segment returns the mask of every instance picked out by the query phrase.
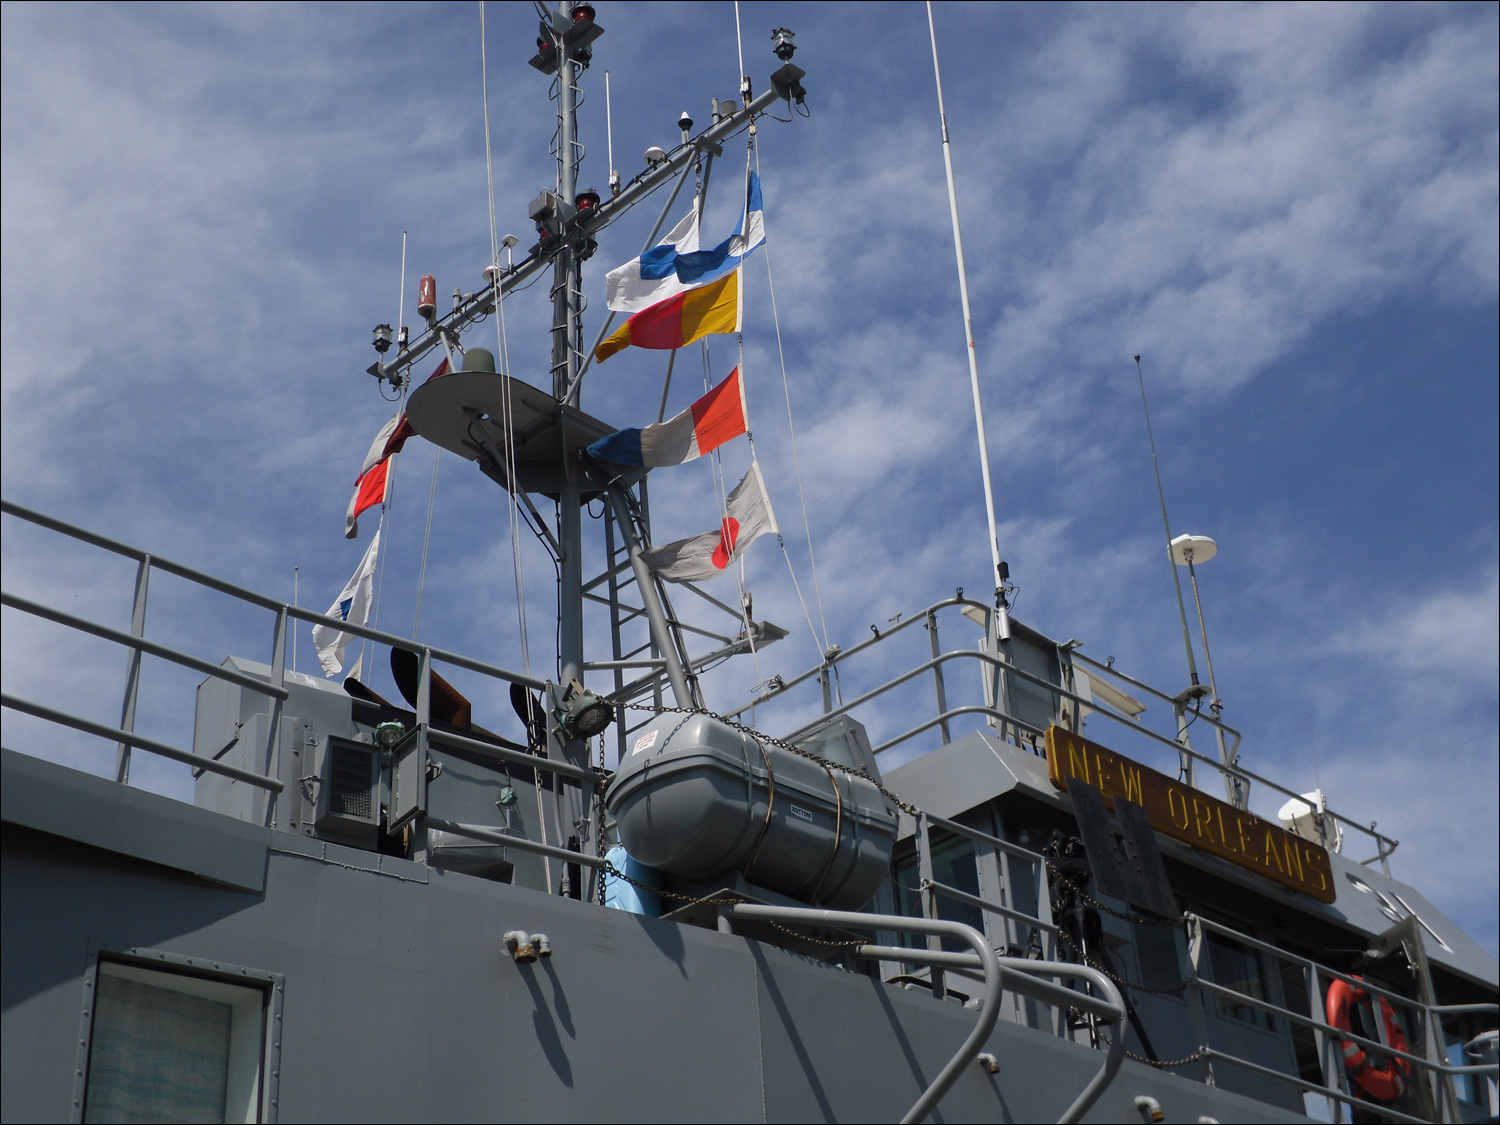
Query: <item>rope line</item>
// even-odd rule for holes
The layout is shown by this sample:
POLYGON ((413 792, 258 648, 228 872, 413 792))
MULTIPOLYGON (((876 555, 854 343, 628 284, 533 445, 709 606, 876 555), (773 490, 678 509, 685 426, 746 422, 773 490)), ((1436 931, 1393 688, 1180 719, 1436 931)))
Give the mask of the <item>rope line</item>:
MULTIPOLYGON (((828 630, 821 595, 821 590, 807 506, 794 419, 791 403, 783 340, 775 291, 770 250, 769 231, 766 227, 765 242, 761 249, 764 253, 784 392, 800 503, 804 524, 813 579, 815 598, 822 627, 821 651, 826 652, 829 647, 828 630)), ((752 142, 756 172, 760 174, 760 156, 758 147, 752 142)))
POLYGON ((433 468, 430 486, 417 593, 412 639, 416 640, 418 635, 422 602, 425 585, 425 575, 428 563, 431 531, 441 452, 440 448, 435 447, 433 468))

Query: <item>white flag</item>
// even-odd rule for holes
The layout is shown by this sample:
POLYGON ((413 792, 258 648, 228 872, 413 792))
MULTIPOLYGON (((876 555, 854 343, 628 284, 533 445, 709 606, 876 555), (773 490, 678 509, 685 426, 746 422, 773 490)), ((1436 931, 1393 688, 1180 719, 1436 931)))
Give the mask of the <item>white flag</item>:
MULTIPOLYGON (((380 532, 378 529, 357 569, 332 606, 326 611, 326 615, 361 626, 367 623, 373 597, 373 578, 379 551, 380 532)), ((319 625, 312 628, 312 637, 320 663, 327 677, 337 676, 342 670, 345 651, 352 637, 350 633, 319 625)))
POLYGON ((644 558, 650 568, 662 579, 679 582, 704 580, 722 573, 741 556, 750 543, 764 534, 779 531, 757 462, 752 462, 751 468, 727 498, 727 513, 720 530, 677 541, 645 553, 644 558))
POLYGON ((640 256, 606 273, 606 305, 612 311, 632 314, 687 291, 698 283, 685 283, 679 280, 675 268, 678 255, 696 253, 699 248, 699 212, 696 199, 687 216, 655 246, 640 256))

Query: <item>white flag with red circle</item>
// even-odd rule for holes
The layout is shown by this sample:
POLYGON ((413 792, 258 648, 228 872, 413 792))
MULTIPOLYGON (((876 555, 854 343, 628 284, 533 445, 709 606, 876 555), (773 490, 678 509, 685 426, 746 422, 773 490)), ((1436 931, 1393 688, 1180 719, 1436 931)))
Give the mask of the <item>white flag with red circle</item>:
POLYGON ((715 577, 728 569, 754 540, 767 533, 778 533, 779 529, 757 462, 752 461, 749 471, 728 497, 721 529, 674 542, 645 553, 644 558, 650 568, 662 579, 677 582, 699 581, 715 577))

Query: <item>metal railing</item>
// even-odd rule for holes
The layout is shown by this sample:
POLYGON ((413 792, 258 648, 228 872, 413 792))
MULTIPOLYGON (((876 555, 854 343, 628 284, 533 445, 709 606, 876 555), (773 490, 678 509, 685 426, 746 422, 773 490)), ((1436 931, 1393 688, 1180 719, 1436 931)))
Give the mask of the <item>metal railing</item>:
MULTIPOLYGON (((1199 763, 1221 775, 1230 794, 1246 794, 1253 783, 1289 798, 1301 800, 1301 794, 1239 764, 1240 732, 1201 710, 1186 710, 1184 701, 1084 655, 1075 646, 1058 649, 1064 679, 1071 681, 1071 663, 1085 665, 1091 678, 1110 678, 1169 706, 1176 717, 1177 735, 1170 737, 1115 711, 1101 700, 1079 694, 1068 685, 1029 672, 1008 659, 980 649, 940 650, 937 614, 951 608, 991 612, 985 604, 959 596, 940 600, 845 650, 832 649, 821 663, 780 681, 725 714, 735 720, 757 707, 786 697, 793 688, 816 680, 822 688, 822 714, 782 737, 793 742, 834 718, 866 708, 869 704, 930 672, 937 711, 921 722, 874 745, 877 755, 939 727, 943 743, 951 741, 951 720, 966 716, 981 716, 998 729, 1000 738, 1036 753, 1046 730, 1006 710, 1001 692, 993 703, 950 706, 945 668, 956 662, 971 662, 990 676, 1003 676, 1038 689, 1057 700, 1055 721, 1074 727, 1083 708, 1177 755, 1189 784, 1197 785, 1193 767, 1199 763), (930 657, 848 701, 836 703, 831 680, 841 665, 921 623, 930 637, 930 657), (1213 731, 1224 743, 1217 759, 1192 748, 1184 717, 1213 731), (1062 715, 1066 704, 1071 718, 1062 715)), ((1389 875, 1389 858, 1400 842, 1328 808, 1321 814, 1374 841, 1376 855, 1357 861, 1366 866, 1378 862, 1389 875)))
MULTIPOLYGON (((1 513, 138 563, 129 633, 0 590, 0 605, 122 646, 128 650, 126 682, 118 728, 6 693, 0 699, 2 707, 117 743, 116 781, 128 784, 132 750, 139 750, 258 787, 267 793, 265 824, 276 825, 278 796, 286 789, 284 781, 272 775, 282 707, 290 694, 287 687, 287 641, 291 620, 321 625, 376 643, 416 654, 420 658, 415 724, 430 729, 430 675, 434 661, 535 690, 548 690, 543 680, 382 631, 355 624, 289 604, 2 499, 1 513), (146 654, 265 695, 271 700, 272 710, 265 746, 258 749, 259 769, 246 770, 133 732, 141 679, 142 658, 146 654), (153 572, 169 574, 274 615, 269 678, 263 680, 144 637, 150 581, 153 572)), ((596 771, 443 732, 430 732, 433 740, 475 749, 505 764, 521 764, 593 785, 598 779, 596 771)))
MULTIPOLYGON (((1348 1104, 1398 1122, 1423 1120, 1360 1097, 1351 1086, 1340 1046, 1344 1041, 1398 1060, 1428 1077, 1438 1122, 1462 1120, 1452 1079, 1461 1075, 1500 1075, 1500 1063, 1448 1064, 1441 1051, 1445 1040, 1444 1017, 1472 1014, 1500 1015, 1497 1003, 1447 1004, 1408 997, 1290 952, 1192 912, 1183 916, 1190 953, 1181 986, 1199 1042, 1193 1056, 1204 1064, 1203 1080, 1211 1085, 1216 1062, 1330 1099, 1330 1117, 1339 1121, 1335 1106, 1348 1104), (1202 1004, 1208 999, 1250 1009, 1312 1032, 1322 1071, 1320 1081, 1309 1081, 1296 1072, 1277 1070, 1214 1047, 1202 1004), (1236 943, 1272 962, 1265 979, 1284 980, 1283 965, 1300 972, 1308 998, 1307 1013, 1215 982, 1202 968, 1208 933, 1236 943), (1326 1018, 1327 990, 1336 980, 1357 987, 1403 1013, 1414 1044, 1420 1042, 1421 1052, 1393 1047, 1382 1018, 1376 1020, 1378 1040, 1331 1026, 1326 1018)), ((1045 856, 953 820, 920 813, 914 830, 923 916, 937 920, 942 898, 1000 918, 1000 932, 990 931, 992 943, 1007 950, 1025 947, 1036 934, 1044 962, 1056 961, 1059 928, 1051 913, 1051 882, 1045 856), (963 838, 975 845, 975 863, 982 894, 975 895, 935 879, 932 856, 934 830, 963 838), (1013 862, 1035 869, 1036 914, 1018 909, 1013 862), (992 862, 999 902, 984 895, 984 860, 992 862)), ((928 966, 928 983, 940 998, 947 992, 943 974, 973 968, 963 954, 944 952, 934 938, 925 950, 893 946, 871 947, 868 954, 886 961, 928 966)), ((1406 922, 1419 948, 1422 940, 1415 916, 1406 922)), ((1054 1015, 1053 1034, 1067 1036, 1067 1024, 1054 1015)), ((1431 997, 1431 985, 1423 966, 1418 985, 1431 997)), ((1123 1024, 1112 1036, 1123 1045, 1123 1024)), ((1417 956, 1425 967, 1425 950, 1417 956)))
MULTIPOLYGON (((1364 1050, 1400 1060, 1429 1076, 1438 1122, 1462 1120, 1452 1077, 1468 1074, 1500 1075, 1500 1063, 1450 1065, 1443 1060, 1444 1016, 1486 1014, 1500 1018, 1500 1003, 1442 1004, 1414 999, 1280 948, 1190 912, 1184 916, 1190 931, 1189 987, 1232 1004, 1246 1007, 1313 1032, 1322 1071, 1322 1081, 1316 1083, 1201 1044, 1197 1054, 1211 1065, 1214 1060, 1328 1098, 1332 1118, 1335 1103, 1354 1106, 1395 1121, 1422 1121, 1389 1107, 1358 1096, 1352 1088, 1339 1046, 1341 1042, 1353 1043, 1364 1050), (1203 933, 1215 933, 1273 960, 1300 970, 1309 999, 1308 1014, 1206 979, 1200 972, 1203 933), (1421 1041, 1425 1054, 1396 1048, 1390 1041, 1384 1018, 1375 1018, 1378 1039, 1372 1040, 1349 1030, 1331 1027, 1326 1017, 1327 990, 1336 980, 1360 989, 1405 1015, 1414 1040, 1421 1041)), ((1430 993, 1430 983, 1423 978, 1420 985, 1430 993)), ((1274 979, 1281 975, 1279 967, 1268 975, 1274 979)), ((1420 933, 1413 928, 1414 940, 1420 944, 1420 933)), ((1425 979, 1425 969, 1416 974, 1425 979)))

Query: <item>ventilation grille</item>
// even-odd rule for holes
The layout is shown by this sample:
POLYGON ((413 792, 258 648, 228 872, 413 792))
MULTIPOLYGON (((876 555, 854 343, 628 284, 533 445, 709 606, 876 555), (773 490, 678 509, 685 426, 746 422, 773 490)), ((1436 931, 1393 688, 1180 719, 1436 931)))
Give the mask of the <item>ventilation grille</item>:
POLYGON ((331 814, 373 822, 372 799, 373 753, 336 744, 329 746, 332 755, 328 809, 331 814))

